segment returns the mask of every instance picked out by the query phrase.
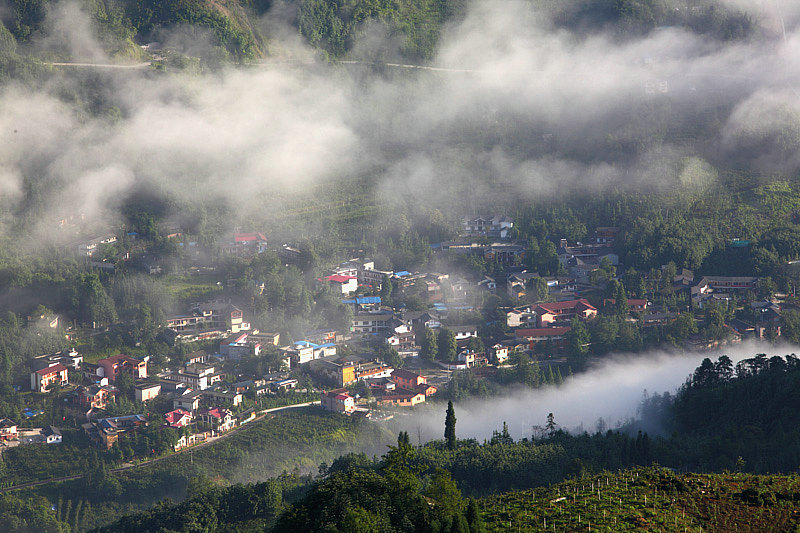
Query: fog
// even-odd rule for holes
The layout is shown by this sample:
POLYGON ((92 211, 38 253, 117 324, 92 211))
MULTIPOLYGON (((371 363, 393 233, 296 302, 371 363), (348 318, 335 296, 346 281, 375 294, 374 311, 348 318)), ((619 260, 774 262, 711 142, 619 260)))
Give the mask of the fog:
MULTIPOLYGON (((560 387, 550 386, 539 389, 518 388, 510 389, 506 395, 497 398, 475 399, 455 403, 458 438, 474 438, 480 441, 490 438, 495 430, 500 431, 506 421, 511 436, 516 439, 533 436, 534 426, 544 427, 548 413, 553 413, 556 423, 565 430, 575 432, 587 431, 591 433, 603 428, 613 429, 628 421, 638 418, 637 410, 645 394, 675 393, 706 356, 714 360, 722 354, 728 355, 734 362, 753 357, 756 353, 765 353, 769 356, 793 353, 798 348, 791 346, 772 346, 754 342, 747 342, 724 350, 687 353, 672 353, 656 351, 633 355, 613 355, 598 361, 591 370, 568 378, 560 387)), ((432 409, 424 415, 401 419, 399 423, 415 439, 421 437, 422 442, 433 439, 441 439, 443 435, 445 408, 440 405, 438 409, 432 409)), ((645 421, 645 425, 658 431, 658 421, 645 421)))
MULTIPOLYGON (((292 7, 278 2, 263 22, 272 56, 263 66, 190 73, 103 69, 88 72, 65 69, 37 91, 11 84, 0 91, 0 190, 7 223, 34 203, 40 214, 24 230, 45 240, 52 236, 53 221, 69 209, 103 225, 119 222, 118 207, 131 190, 147 186, 169 200, 172 210, 188 212, 199 202, 217 203, 230 209, 232 226, 242 220, 269 221, 271 214, 315 192, 320 184, 366 182, 365 193, 404 209, 417 216, 436 206, 457 215, 465 204, 479 207, 577 192, 585 193, 613 186, 655 190, 680 185, 688 157, 711 168, 724 158, 735 157, 758 172, 792 172, 800 168, 796 136, 800 119, 796 87, 800 87, 800 36, 795 25, 798 12, 793 2, 778 2, 787 38, 766 31, 774 21, 775 9, 750 9, 765 31, 746 42, 720 42, 676 28, 661 29, 641 38, 622 40, 608 31, 579 36, 552 23, 549 12, 524 1, 474 1, 463 20, 446 28, 431 64, 442 71, 321 62, 288 24, 292 7), (703 144, 683 143, 664 133, 690 127, 700 119, 708 130, 703 144), (63 93, 78 84, 91 84, 99 102, 65 103, 63 93)), ((107 62, 86 14, 68 1, 51 11, 50 31, 34 43, 42 50, 67 49, 73 61, 107 62)), ((352 59, 397 58, 398 40, 370 26, 351 52, 352 59)), ((162 35, 164 41, 198 54, 205 45, 197 33, 180 28, 162 35)))

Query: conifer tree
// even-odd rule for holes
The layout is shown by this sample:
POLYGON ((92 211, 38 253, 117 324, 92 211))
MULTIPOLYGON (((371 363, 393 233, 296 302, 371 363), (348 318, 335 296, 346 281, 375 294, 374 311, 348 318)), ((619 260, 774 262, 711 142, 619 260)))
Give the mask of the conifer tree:
POLYGON ((456 419, 452 401, 448 401, 448 405, 446 413, 444 437, 448 448, 452 450, 456 448, 456 433, 455 431, 456 419))

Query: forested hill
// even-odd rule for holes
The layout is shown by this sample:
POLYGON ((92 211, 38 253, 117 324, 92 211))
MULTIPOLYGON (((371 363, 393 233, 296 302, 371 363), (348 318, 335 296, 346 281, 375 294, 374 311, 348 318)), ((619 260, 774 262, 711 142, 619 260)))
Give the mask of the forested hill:
MULTIPOLYGON (((260 21, 272 6, 272 0, 77 0, 76 6, 91 16, 96 36, 105 52, 116 58, 142 59, 144 53, 137 45, 159 40, 204 43, 207 37, 220 57, 238 61, 255 59, 267 55, 268 43, 273 37, 260 21)), ((399 46, 399 53, 407 60, 425 62, 433 57, 440 37, 449 22, 465 15, 467 0, 290 0, 287 22, 295 27, 308 43, 333 58, 345 57, 360 38, 376 27, 399 46)), ((583 34, 611 28, 618 36, 640 35, 665 25, 677 26, 721 40, 746 39, 757 29, 747 14, 711 2, 700 8, 687 10, 684 3, 673 0, 578 0, 570 2, 554 3, 547 0, 535 0, 534 4, 551 14, 556 25, 583 34)), ((26 69, 18 54, 28 55, 30 42, 65 30, 54 30, 57 25, 75 25, 74 14, 65 2, 50 0, 7 0, 8 7, 0 12, 0 70, 13 75, 26 69)), ((45 56, 61 59, 78 59, 63 42, 60 48, 57 40, 44 48, 45 56)))

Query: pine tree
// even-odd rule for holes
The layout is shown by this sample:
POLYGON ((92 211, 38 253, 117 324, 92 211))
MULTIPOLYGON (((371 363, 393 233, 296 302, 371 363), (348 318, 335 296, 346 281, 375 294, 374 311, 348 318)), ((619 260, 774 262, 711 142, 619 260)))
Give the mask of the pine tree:
POLYGON ((554 436, 557 426, 555 422, 553 413, 549 413, 547 416, 545 429, 550 437, 554 436))
POLYGON ((435 360, 437 356, 437 334, 432 330, 428 328, 425 328, 421 336, 420 347, 420 355, 424 360, 431 361, 435 360))
POLYGON ((444 436, 448 449, 456 449, 456 433, 455 431, 456 419, 452 401, 448 401, 448 405, 446 413, 444 436))
POLYGON ((457 343, 454 335, 452 331, 446 328, 442 327, 437 336, 437 343, 438 359, 445 362, 455 361, 457 357, 457 343))

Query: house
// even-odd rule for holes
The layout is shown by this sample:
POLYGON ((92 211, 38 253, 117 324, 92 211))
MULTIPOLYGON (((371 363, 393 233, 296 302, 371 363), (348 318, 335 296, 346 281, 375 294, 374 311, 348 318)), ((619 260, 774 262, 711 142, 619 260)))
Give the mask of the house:
POLYGON ((690 289, 691 298, 696 304, 701 305, 711 297, 718 300, 726 301, 731 299, 726 294, 731 291, 739 291, 744 290, 753 291, 757 289, 759 278, 755 277, 736 277, 714 276, 704 276, 697 284, 690 289), (726 295, 723 299, 722 295, 726 295))
POLYGON ((317 279, 321 282, 327 282, 328 285, 332 287, 337 294, 350 295, 358 290, 358 278, 355 276, 349 276, 336 274, 317 279))
POLYGON ((234 247, 237 249, 251 250, 260 253, 267 251, 267 241, 266 237, 263 233, 257 232, 259 233, 234 233, 233 237, 234 247))
POLYGON ((230 411, 226 409, 218 407, 199 411, 198 416, 199 420, 210 425, 216 431, 220 433, 225 432, 233 428, 236 424, 236 419, 230 411))
POLYGON ((507 326, 512 328, 528 326, 536 323, 536 314, 532 311, 531 306, 523 306, 512 309, 506 313, 506 322, 507 326))
POLYGON ((137 401, 142 402, 146 402, 158 396, 161 392, 161 387, 162 387, 160 383, 144 383, 135 386, 135 397, 137 401))
POLYGON ((521 245, 509 243, 494 243, 484 248, 484 259, 506 265, 520 264, 525 254, 525 247, 521 245))
POLYGON ((46 444, 58 444, 62 442, 62 435, 59 429, 53 426, 48 425, 41 429, 41 434, 43 435, 46 444))
POLYGON ((464 364, 468 368, 475 366, 475 357, 476 355, 474 351, 468 350, 464 350, 458 353, 458 361, 464 364))
POLYGON ((420 385, 427 383, 427 378, 417 373, 402 369, 396 369, 391 373, 391 378, 400 388, 413 389, 420 385))
POLYGON ((412 352, 415 347, 415 334, 410 324, 400 319, 394 319, 389 326, 389 334, 385 341, 400 353, 405 353, 412 352))
POLYGON ((378 290, 380 290, 385 277, 392 277, 393 271, 383 271, 375 269, 374 260, 363 258, 355 258, 340 264, 339 266, 333 269, 333 275, 353 276, 357 278, 357 284, 363 286, 378 290))
POLYGON ((119 391, 114 387, 106 385, 92 385, 88 387, 82 387, 78 390, 77 399, 78 404, 85 408, 96 409, 104 409, 110 401, 114 401, 116 395, 119 391))
POLYGON ((176 429, 188 426, 193 420, 193 416, 191 412, 181 408, 178 408, 164 414, 165 421, 165 425, 176 429))
POLYGON ((494 361, 499 365, 504 364, 509 358, 509 347, 499 343, 492 346, 491 349, 493 356, 494 361))
POLYGON ((466 216, 462 217, 463 233, 468 236, 484 236, 505 239, 513 226, 513 219, 509 217, 501 215, 494 215, 490 216, 480 215, 475 216, 466 216))
POLYGON ((495 278, 491 277, 487 275, 484 275, 484 278, 477 283, 478 287, 483 289, 492 294, 496 294, 497 284, 495 278))
POLYGON ((213 338, 216 332, 223 332, 237 333, 251 329, 249 322, 244 321, 243 311, 229 302, 218 300, 211 300, 206 302, 193 304, 189 314, 178 315, 167 318, 166 327, 178 333, 182 336, 188 336, 192 340, 202 340, 202 338, 213 338), (202 337, 197 337, 205 333, 207 334, 202 337))
POLYGON ((6 418, 2 418, 4 419, 0 419, 0 442, 6 442, 12 440, 16 440, 18 436, 17 428, 17 424, 6 418))
POLYGON ((396 388, 395 390, 384 392, 377 400, 379 405, 390 404, 388 405, 405 406, 414 406, 425 402, 426 396, 424 392, 418 391, 413 391, 400 388, 396 388))
POLYGON ((597 315, 597 309, 593 306, 585 299, 579 299, 560 302, 542 303, 536 306, 533 310, 537 317, 537 325, 540 327, 547 327, 557 322, 562 323, 570 320, 575 317, 586 320, 590 319, 597 315))
POLYGON ((441 327, 441 318, 436 312, 422 311, 415 312, 404 312, 402 315, 403 320, 409 323, 413 329, 420 329, 424 328, 433 329, 437 329, 441 327))
POLYGON ((559 351, 565 350, 566 344, 566 334, 571 331, 571 327, 547 327, 545 328, 522 328, 515 330, 515 336, 528 341, 530 349, 534 349, 536 344, 547 342, 552 344, 553 348, 559 351))
POLYGON ((198 411, 201 398, 201 391, 196 391, 188 388, 173 399, 173 409, 180 409, 192 412, 198 411))
POLYGON ((509 274, 506 279, 506 287, 508 296, 516 299, 520 299, 527 295, 527 288, 528 282, 532 279, 540 277, 537 272, 531 272, 523 271, 509 274))
POLYGON ((328 391, 323 391, 321 394, 321 405, 323 409, 334 412, 341 413, 352 413, 355 409, 355 400, 347 393, 346 389, 341 388, 328 391))
POLYGON ((616 227, 597 227, 595 231, 595 243, 611 247, 616 240, 620 232, 620 228, 616 227))
MULTIPOLYGON (((646 299, 628 299, 627 302, 630 312, 641 313, 647 310, 649 303, 646 299)), ((616 305, 616 299, 604 299, 603 304, 604 307, 612 306, 616 305)))
POLYGON ((215 383, 222 381, 222 374, 217 372, 215 366, 201 363, 186 364, 183 370, 176 372, 173 371, 159 375, 164 379, 184 383, 189 387, 196 390, 205 390, 215 383))
POLYGON ((375 333, 388 330, 391 323, 394 318, 394 312, 386 310, 376 312, 355 314, 353 318, 352 324, 350 329, 352 333, 360 334, 375 333))
POLYGON ((104 418, 96 420, 93 425, 101 442, 109 450, 117 440, 119 435, 139 428, 147 425, 147 420, 145 416, 141 414, 104 418))
POLYGON ((147 362, 142 360, 136 359, 123 354, 120 354, 103 359, 100 359, 97 363, 103 370, 102 376, 107 377, 112 384, 119 374, 124 373, 131 375, 135 379, 143 379, 147 378, 147 362))
POLYGON ((475 325, 460 325, 458 326, 447 326, 454 334, 456 341, 462 341, 471 338, 478 338, 478 327, 475 325))
POLYGON ((398 389, 403 389, 407 391, 420 392, 425 396, 429 396, 436 393, 437 389, 436 387, 427 383, 427 378, 419 374, 407 370, 399 369, 395 369, 391 374, 392 381, 396 383, 398 389))
POLYGON ((31 390, 42 393, 47 391, 54 384, 64 385, 68 384, 68 368, 59 362, 50 366, 32 372, 30 376, 31 390))

